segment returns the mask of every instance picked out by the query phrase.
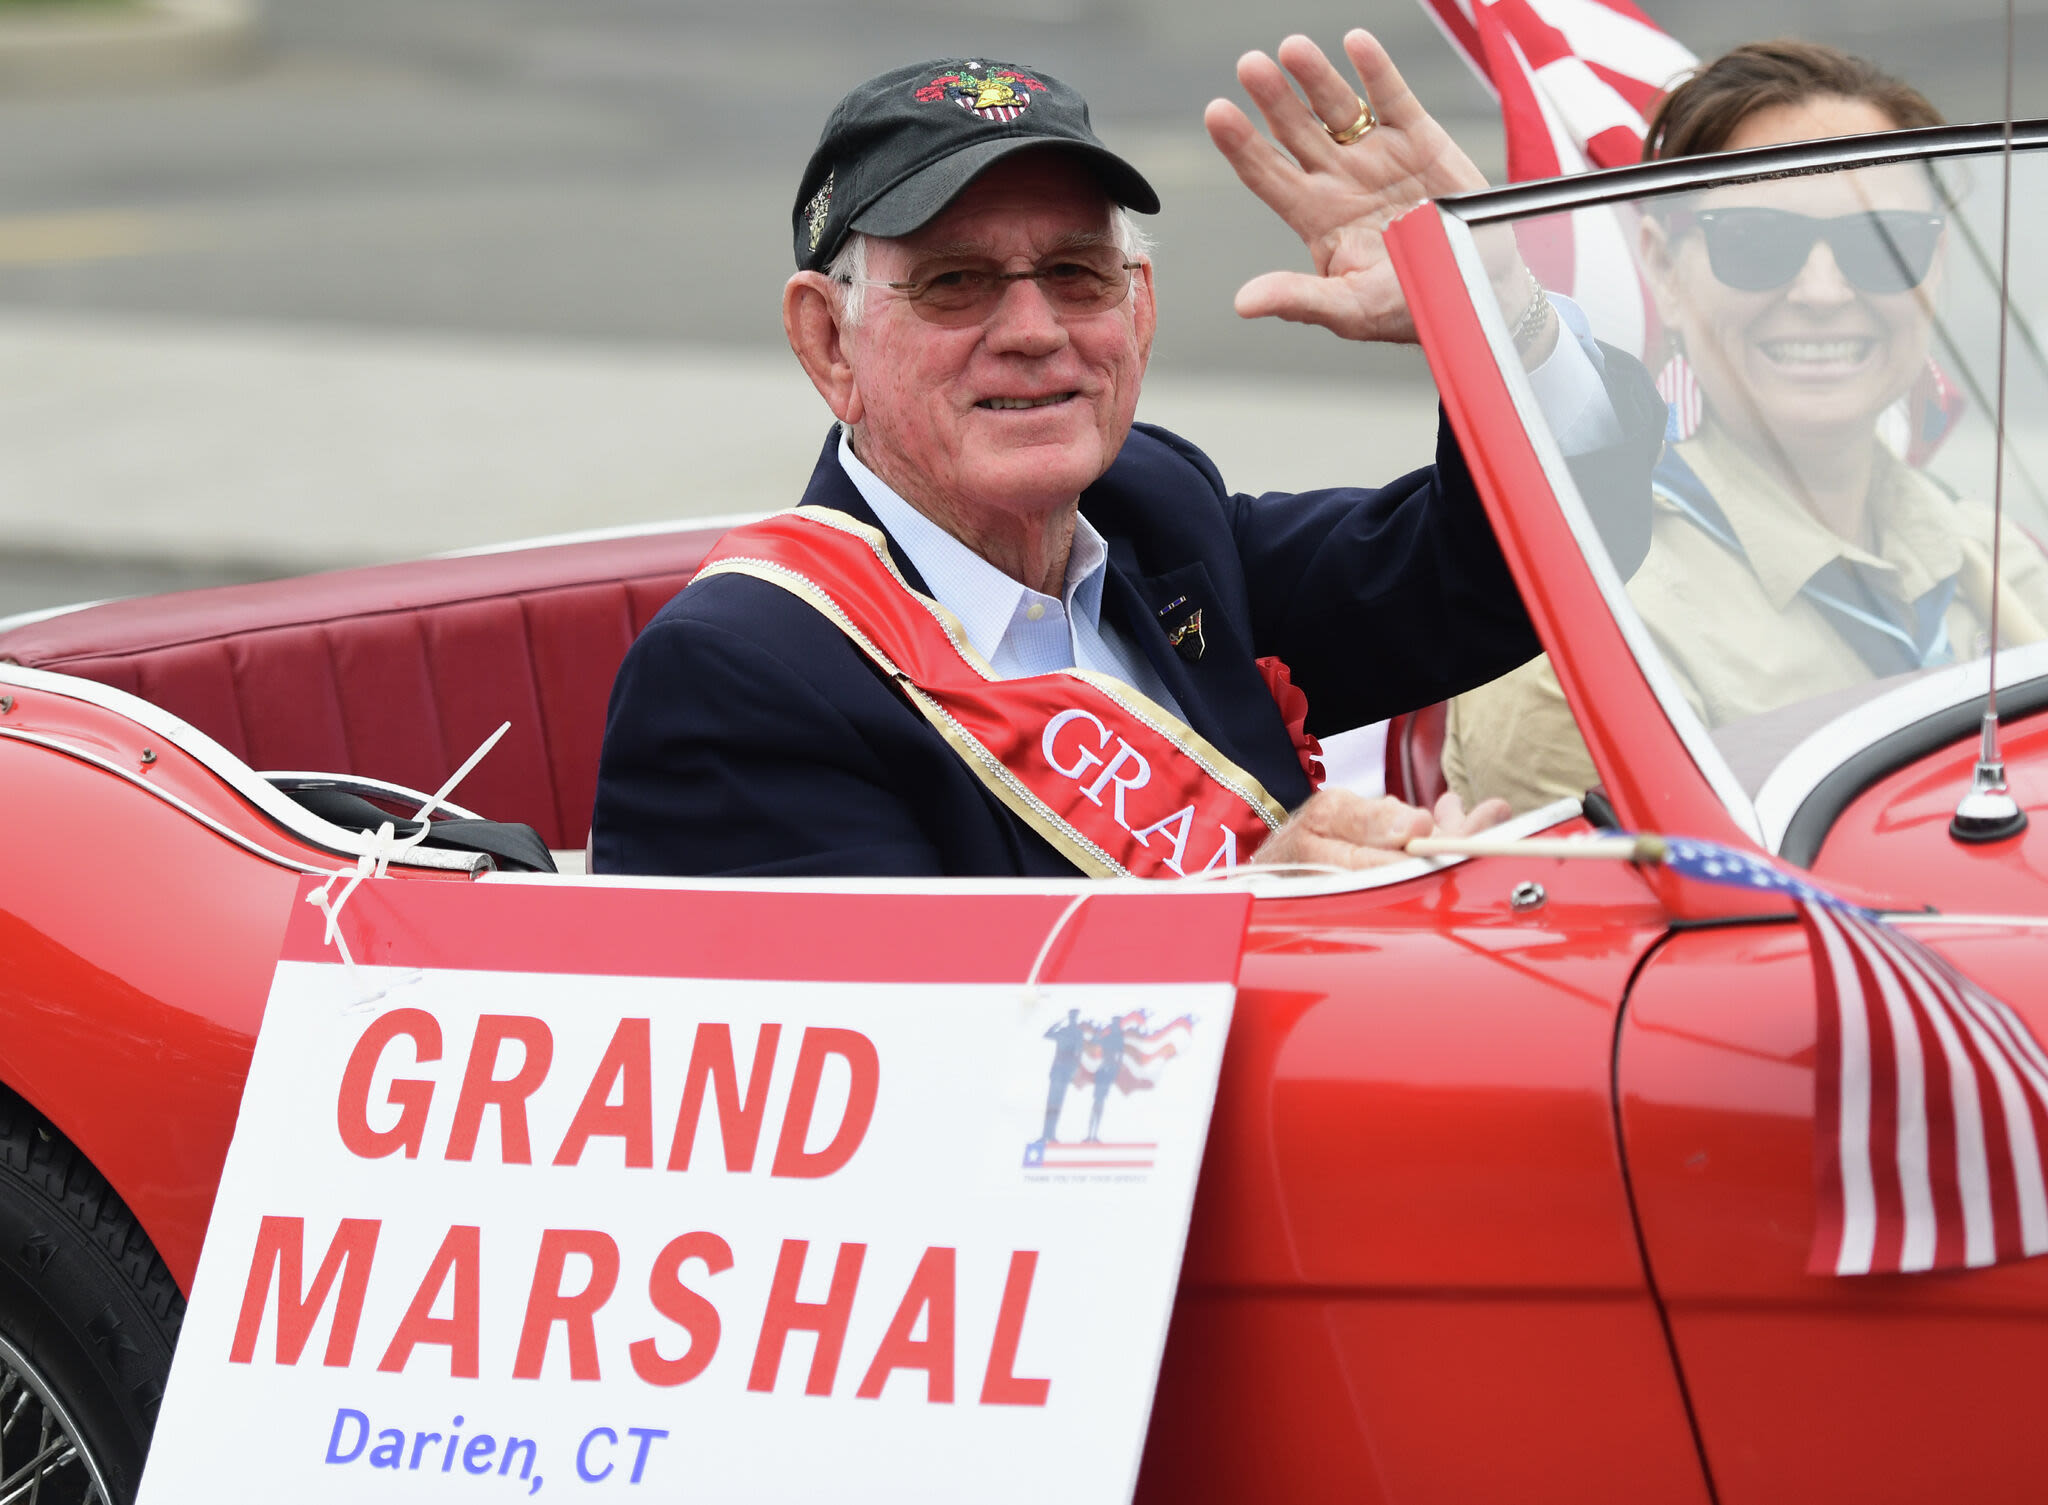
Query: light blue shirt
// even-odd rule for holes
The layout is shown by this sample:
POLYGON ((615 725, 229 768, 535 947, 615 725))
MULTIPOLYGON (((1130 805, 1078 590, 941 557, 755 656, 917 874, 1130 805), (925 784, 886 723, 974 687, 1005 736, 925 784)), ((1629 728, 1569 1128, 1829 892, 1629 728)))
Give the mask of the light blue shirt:
MULTIPOLYGON (((1078 514, 1061 596, 1048 596, 1012 579, 899 496, 857 457, 843 428, 838 453, 844 471, 936 598, 959 619, 974 650, 1004 679, 1078 668, 1112 675, 1185 720, 1183 711, 1136 642, 1100 613, 1108 555, 1105 542, 1086 517, 1078 514)), ((1599 372, 1600 353, 1582 313, 1567 299, 1551 294, 1565 328, 1550 356, 1529 375, 1541 408, 1566 456, 1585 453, 1619 441, 1622 432, 1599 372)))
POLYGON ((1077 515, 1061 596, 1054 598, 1012 579, 900 497, 858 458, 843 430, 838 452, 842 467, 894 541, 922 577, 934 597, 959 619, 973 648, 1002 679, 1079 668, 1111 675, 1181 717, 1181 708, 1138 645, 1100 613, 1108 556, 1106 543, 1085 516, 1077 515))

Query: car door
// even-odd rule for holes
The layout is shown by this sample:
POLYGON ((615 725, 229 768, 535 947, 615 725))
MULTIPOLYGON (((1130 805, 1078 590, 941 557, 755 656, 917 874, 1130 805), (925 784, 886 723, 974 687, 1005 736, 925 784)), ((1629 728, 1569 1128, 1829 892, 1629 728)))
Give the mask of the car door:
MULTIPOLYGON (((1642 1263, 1622 1170, 1611 1097, 1614 1037, 1628 976, 1665 930, 1664 909, 1641 876, 1625 864, 1482 858, 1432 872, 1411 861, 1368 888, 1366 875, 1289 884, 1296 893, 1257 901, 1140 1482, 1139 1499, 1381 1502, 1706 1501, 1706 1490, 1668 1348, 1642 1263)), ((1587 829, 1569 808, 1532 821, 1562 835, 1587 829)))
MULTIPOLYGON (((1689 930, 1672 935, 1646 962, 1630 993, 1616 1062, 1624 1146, 1652 1281, 1663 1306, 1721 1505, 1840 1499, 1871 1501, 2032 1499, 2048 1472, 2048 1431, 2039 1424, 2048 1395, 2048 1263, 2038 1259, 1971 1272, 1843 1277, 1806 1270, 1815 1216, 1814 1131, 1815 981, 1805 933, 1792 922, 1689 930)), ((2044 935, 2035 925, 1999 923, 1908 927, 2017 1007, 2040 1036, 2048 1034, 2048 1002, 2033 983, 2044 935)))

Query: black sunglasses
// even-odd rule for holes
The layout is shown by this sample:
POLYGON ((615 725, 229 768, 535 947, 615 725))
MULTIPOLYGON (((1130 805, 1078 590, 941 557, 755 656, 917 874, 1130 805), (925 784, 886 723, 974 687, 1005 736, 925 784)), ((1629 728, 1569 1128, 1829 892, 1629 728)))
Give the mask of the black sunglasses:
POLYGON ((1942 214, 1889 208, 1823 219, 1764 206, 1672 211, 1665 220, 1675 234, 1696 227, 1702 232, 1711 270, 1718 281, 1735 290, 1762 292, 1782 287, 1798 276, 1818 240, 1825 240, 1843 277, 1855 288, 1870 294, 1897 294, 1917 286, 1927 278, 1947 219, 1942 214))

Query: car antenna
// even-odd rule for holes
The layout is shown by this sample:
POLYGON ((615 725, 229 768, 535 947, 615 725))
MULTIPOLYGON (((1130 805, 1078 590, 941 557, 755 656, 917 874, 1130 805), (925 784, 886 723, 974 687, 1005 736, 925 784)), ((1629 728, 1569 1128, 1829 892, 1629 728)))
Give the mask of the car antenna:
POLYGON ((2009 297, 2014 111, 2014 0, 2006 0, 2005 75, 2002 207, 1994 454, 1993 521, 1986 708, 1982 720, 1980 749, 1969 789, 1960 801, 1950 823, 1951 837, 1968 843, 1985 843, 2009 838, 2026 829, 2027 817, 2010 791, 2000 750, 1997 699, 2006 431, 2007 347, 2011 315, 2009 297))

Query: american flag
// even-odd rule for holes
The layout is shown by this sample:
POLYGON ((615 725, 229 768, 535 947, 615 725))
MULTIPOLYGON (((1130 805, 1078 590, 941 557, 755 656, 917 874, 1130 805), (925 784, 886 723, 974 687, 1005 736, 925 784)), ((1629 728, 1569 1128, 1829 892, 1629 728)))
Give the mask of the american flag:
POLYGON ((1674 355, 1659 373, 1654 384, 1671 411, 1667 438, 1676 441, 1691 438, 1701 426, 1704 410, 1703 397, 1689 364, 1680 356, 1674 355))
POLYGON ((1517 181, 1632 163, 1640 158, 1646 113, 1662 91, 1697 63, 1697 57, 1666 33, 1629 0, 1422 0, 1425 9, 1460 53, 1501 99, 1508 138, 1510 177, 1517 181))
POLYGON ((1816 1132, 1817 1220, 1808 1265, 1813 1274, 1856 1275, 1980 1267, 2048 1252, 2048 1183, 2041 1156, 2048 1139, 2048 1056, 2020 1016, 1929 948, 1875 915, 1750 854, 1710 843, 1668 838, 1665 863, 1685 877, 1784 894, 1793 901, 1811 945, 1818 997, 1816 1132))
MULTIPOLYGON (((1126 1094, 1155 1087, 1157 1077, 1166 1062, 1179 1055, 1191 1039, 1195 1021, 1192 1015, 1182 1015, 1156 1027, 1148 1027, 1146 1010, 1135 1010, 1122 1016, 1123 1050, 1115 1083, 1116 1089, 1126 1094)), ((1104 1066, 1104 1031, 1092 1035, 1085 1047, 1073 1080, 1076 1086, 1091 1086, 1104 1066)))
MULTIPOLYGON (((1661 92, 1698 61, 1628 0, 1420 0, 1425 10, 1501 101, 1510 180, 1524 182, 1639 161, 1649 113, 1661 92)), ((1544 286, 1579 301, 1600 337, 1641 357, 1656 334, 1654 306, 1636 270, 1634 210, 1598 208, 1522 222, 1516 229, 1524 258, 1544 286)))
POLYGON ((977 107, 971 99, 956 97, 956 102, 964 109, 986 120, 1005 122, 1013 120, 1023 113, 1028 104, 1028 98, 1020 98, 1020 102, 1014 105, 977 107))
POLYGON ((1156 1162, 1157 1142, 1035 1141, 1025 1146, 1023 1164, 1025 1169, 1102 1171, 1151 1169, 1156 1162))

